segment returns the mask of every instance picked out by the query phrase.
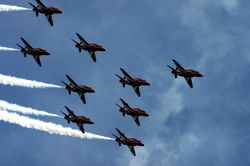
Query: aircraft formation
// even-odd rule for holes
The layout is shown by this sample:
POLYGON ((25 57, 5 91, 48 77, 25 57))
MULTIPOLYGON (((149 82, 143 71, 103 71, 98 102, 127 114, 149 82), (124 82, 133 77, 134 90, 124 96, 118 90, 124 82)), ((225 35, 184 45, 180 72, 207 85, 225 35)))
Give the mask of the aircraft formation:
MULTIPOLYGON (((134 78, 126 71, 122 68, 119 69, 123 75, 114 74, 119 78, 119 82, 123 88, 127 85, 132 87, 135 93, 138 97, 141 97, 140 87, 145 86, 151 86, 150 82, 144 79, 140 78, 134 78)), ((95 93, 95 89, 89 86, 77 84, 69 75, 65 75, 69 83, 61 81, 69 95, 73 92, 77 93, 83 104, 86 104, 86 100, 85 93, 95 93)), ((89 53, 91 57, 93 62, 97 62, 96 52, 102 52, 108 50, 102 46, 95 43, 89 43, 77 32, 76 35, 80 41, 79 42, 73 39, 71 40, 75 43, 75 47, 78 49, 79 53, 83 50, 89 53)), ((167 65, 171 70, 171 72, 176 79, 179 76, 185 78, 187 83, 190 88, 194 88, 193 87, 192 77, 203 77, 203 75, 198 71, 191 69, 186 69, 181 66, 179 62, 173 59, 172 60, 176 67, 174 68, 168 65, 167 65)), ((34 48, 21 36, 21 40, 24 45, 16 44, 20 48, 20 52, 24 54, 24 58, 25 57, 30 54, 35 60, 39 67, 43 66, 40 59, 40 56, 47 56, 51 54, 47 50, 40 48, 34 48)), ((149 117, 149 113, 139 108, 134 108, 130 106, 127 102, 120 98, 122 105, 116 104, 123 116, 127 115, 132 117, 134 122, 136 126, 141 126, 140 122, 139 117, 149 117)), ((84 116, 77 116, 71 109, 66 106, 64 106, 67 112, 68 113, 61 112, 68 124, 75 123, 78 127, 81 132, 85 134, 84 124, 95 124, 91 119, 84 116)), ((54 7, 48 7, 43 4, 40 0, 36 0, 38 6, 36 6, 29 2, 33 9, 37 17, 39 14, 44 14, 48 21, 50 26, 54 26, 52 15, 56 14, 60 14, 64 13, 58 8, 54 7)), ((134 146, 144 146, 143 142, 134 138, 128 138, 120 129, 116 128, 117 133, 118 132, 119 136, 112 134, 119 146, 126 145, 134 156, 136 156, 134 146)))

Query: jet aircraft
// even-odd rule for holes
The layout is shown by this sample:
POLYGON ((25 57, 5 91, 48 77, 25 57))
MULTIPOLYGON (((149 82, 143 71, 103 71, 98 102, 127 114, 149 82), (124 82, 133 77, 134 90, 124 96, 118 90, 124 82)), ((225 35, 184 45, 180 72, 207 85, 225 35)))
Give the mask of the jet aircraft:
POLYGON ((37 4, 37 6, 36 6, 29 2, 29 3, 33 8, 33 10, 36 14, 37 17, 39 14, 40 13, 45 15, 51 27, 52 25, 53 27, 53 22, 52 15, 55 14, 61 14, 62 12, 61 10, 55 7, 49 6, 51 7, 46 7, 40 0, 36 0, 37 4))
POLYGON ((185 69, 174 59, 172 59, 172 60, 176 66, 176 69, 172 68, 171 66, 167 65, 172 71, 171 72, 174 76, 176 79, 178 75, 179 76, 184 77, 190 88, 193 88, 192 77, 203 77, 203 75, 198 71, 191 69, 185 69))
POLYGON ((119 110, 123 115, 124 116, 126 115, 124 114, 130 115, 134 120, 139 127, 140 125, 139 116, 141 116, 148 117, 149 115, 146 111, 142 110, 139 108, 131 108, 128 103, 127 103, 122 99, 120 98, 121 103, 122 101, 123 107, 117 104, 116 105, 120 108, 119 110))
POLYGON ((76 44, 75 47, 78 48, 80 54, 81 50, 83 50, 88 51, 88 52, 90 55, 93 61, 95 62, 97 61, 96 58, 95 52, 98 51, 105 51, 107 50, 103 47, 97 44, 93 43, 89 43, 78 33, 76 33, 77 37, 79 38, 80 42, 75 41, 77 40, 72 39, 72 41, 76 44))
POLYGON ((138 97, 140 97, 141 96, 139 87, 142 86, 149 86, 150 84, 149 82, 140 78, 133 78, 122 68, 120 68, 120 69, 124 76, 123 78, 120 76, 116 74, 115 75, 120 79, 119 82, 123 85, 121 86, 125 87, 125 85, 129 85, 132 86, 134 90, 138 97))
POLYGON ((71 110, 66 106, 64 106, 68 113, 69 114, 65 114, 65 113, 61 111, 61 112, 64 116, 64 119, 67 120, 68 124, 70 124, 70 122, 74 123, 78 126, 82 133, 86 133, 85 132, 83 125, 86 124, 94 124, 94 122, 92 122, 89 118, 82 116, 76 116, 72 110, 71 110))
POLYGON ((144 145, 141 141, 134 138, 127 138, 124 133, 122 133, 117 127, 116 129, 120 136, 119 137, 113 134, 111 134, 115 137, 115 141, 118 142, 119 146, 121 146, 121 144, 128 146, 128 147, 133 155, 136 156, 136 152, 135 151, 134 146, 144 146, 144 145))
POLYGON ((20 49, 20 50, 24 55, 25 58, 27 55, 27 54, 33 56, 33 57, 38 65, 41 67, 42 65, 41 66, 40 56, 45 55, 50 55, 50 53, 46 50, 39 48, 33 48, 25 39, 21 37, 22 42, 24 43, 25 47, 22 46, 18 44, 17 45, 20 49))
POLYGON ((66 83, 62 81, 61 82, 65 85, 65 89, 67 90, 70 95, 72 91, 73 92, 76 92, 79 96, 83 103, 86 104, 85 93, 95 93, 95 90, 92 88, 88 86, 84 85, 79 85, 73 81, 73 79, 68 75, 66 75, 66 76, 70 83, 69 85, 66 83))

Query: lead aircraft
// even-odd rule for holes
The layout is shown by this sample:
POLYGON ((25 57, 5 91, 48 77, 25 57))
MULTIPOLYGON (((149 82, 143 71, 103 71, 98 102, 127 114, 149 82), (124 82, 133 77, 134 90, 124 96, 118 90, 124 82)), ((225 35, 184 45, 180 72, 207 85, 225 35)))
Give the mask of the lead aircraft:
POLYGON ((191 69, 185 69, 174 59, 172 59, 172 60, 176 66, 175 70, 173 67, 172 67, 168 65, 167 66, 172 70, 171 72, 174 76, 176 79, 178 75, 179 76, 184 77, 190 88, 193 88, 192 78, 195 77, 203 77, 203 75, 198 71, 191 69))

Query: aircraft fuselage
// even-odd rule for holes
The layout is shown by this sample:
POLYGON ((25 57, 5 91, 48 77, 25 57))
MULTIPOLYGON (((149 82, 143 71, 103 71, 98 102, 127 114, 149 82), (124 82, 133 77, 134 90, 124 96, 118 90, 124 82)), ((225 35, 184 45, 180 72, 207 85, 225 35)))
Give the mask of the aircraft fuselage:
POLYGON ((93 124, 95 123, 90 120, 90 119, 83 116, 79 116, 75 117, 69 115, 68 117, 65 117, 66 120, 70 122, 76 123, 79 124, 77 123, 82 124, 93 124))
POLYGON ((43 49, 39 48, 37 48, 31 49, 27 47, 25 48, 24 49, 22 52, 30 55, 34 55, 38 56, 43 55, 49 55, 51 54, 47 51, 43 49))
POLYGON ((75 47, 79 49, 82 49, 86 51, 95 51, 93 52, 98 51, 105 51, 107 50, 103 47, 97 44, 93 43, 91 43, 87 45, 81 42, 80 44, 76 44, 76 46, 75 47))
POLYGON ((72 84, 70 84, 70 90, 74 92, 90 93, 95 93, 95 90, 93 88, 83 85, 79 85, 79 87, 75 86, 72 84))
POLYGON ((119 111, 128 115, 135 116, 143 116, 148 117, 149 115, 147 112, 138 108, 132 108, 132 110, 129 110, 131 109, 124 107, 126 108, 123 108, 119 109, 119 111))
POLYGON ((47 9, 43 9, 42 7, 38 6, 34 9, 32 10, 35 12, 36 12, 44 14, 51 14, 49 15, 56 14, 60 14, 63 12, 57 8, 53 7, 47 7, 47 9))
POLYGON ((151 84, 147 81, 139 78, 133 78, 133 80, 131 80, 124 78, 125 79, 121 79, 120 82, 120 83, 134 86, 148 86, 151 84))

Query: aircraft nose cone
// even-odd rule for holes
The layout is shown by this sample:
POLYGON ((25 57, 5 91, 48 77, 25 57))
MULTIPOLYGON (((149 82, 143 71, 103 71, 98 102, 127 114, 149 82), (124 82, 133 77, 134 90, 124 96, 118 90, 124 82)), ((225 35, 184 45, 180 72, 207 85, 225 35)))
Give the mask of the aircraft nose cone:
POLYGON ((146 80, 146 85, 150 86, 149 85, 151 84, 147 81, 146 80))
POLYGON ((64 12, 62 10, 58 10, 58 14, 59 12, 60 14, 64 12))
POLYGON ((94 92, 95 94, 95 89, 91 89, 93 94, 94 92))
POLYGON ((199 77, 203 77, 203 74, 199 73, 198 75, 199 77))
POLYGON ((90 120, 89 122, 90 124, 94 124, 94 122, 90 120))
POLYGON ((144 146, 144 143, 140 142, 140 144, 139 142, 140 146, 144 146))
POLYGON ((149 115, 146 111, 144 114, 147 118, 149 115))

